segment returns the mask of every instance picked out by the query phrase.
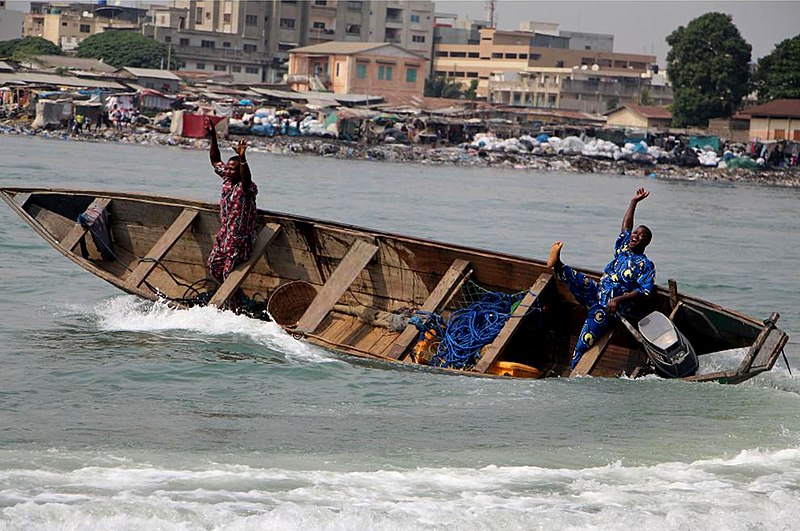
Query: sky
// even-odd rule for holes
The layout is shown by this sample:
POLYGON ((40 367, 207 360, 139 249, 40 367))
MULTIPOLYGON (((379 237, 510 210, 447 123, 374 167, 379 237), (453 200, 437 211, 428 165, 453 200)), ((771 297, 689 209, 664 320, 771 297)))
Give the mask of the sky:
MULTIPOLYGON (((669 48, 665 38, 678 27, 687 25, 691 20, 709 12, 718 12, 729 14, 745 40, 752 45, 752 57, 754 61, 772 51, 777 43, 800 34, 800 1, 614 1, 596 0, 592 1, 544 0, 496 0, 496 16, 499 29, 519 29, 519 21, 555 22, 564 30, 611 34, 615 36, 614 51, 619 52, 652 54, 656 56, 659 65, 664 66, 669 48)), ((486 20, 485 0, 439 0, 434 3, 438 13, 452 13, 475 20, 486 20)))
MULTIPOLYGON (((705 13, 715 11, 732 15, 733 21, 746 41, 753 46, 752 57, 754 61, 771 52, 777 43, 800 34, 800 1, 765 1, 761 0, 741 1, 644 1, 593 0, 589 1, 549 0, 496 0, 497 21, 499 29, 519 29, 519 21, 526 20, 557 23, 565 30, 614 34, 614 52, 654 54, 659 65, 664 66, 669 48, 665 38, 678 27, 705 13)), ((485 0, 439 0, 435 2, 436 12, 457 14, 461 17, 476 20, 486 19, 485 0)), ((9 0, 6 5, 11 9, 28 11, 29 1, 9 0)), ((164 3, 144 0, 126 0, 124 4, 144 7, 151 3, 164 3)))

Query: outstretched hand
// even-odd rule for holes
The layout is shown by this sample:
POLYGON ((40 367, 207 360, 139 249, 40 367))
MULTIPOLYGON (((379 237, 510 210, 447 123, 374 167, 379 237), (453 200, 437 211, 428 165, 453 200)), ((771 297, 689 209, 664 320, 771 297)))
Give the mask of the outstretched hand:
POLYGON ((649 196, 650 194, 651 193, 643 188, 638 188, 640 189, 637 189, 635 194, 632 200, 637 203, 643 200, 649 196))
POLYGON ((207 137, 217 134, 213 123, 210 118, 206 117, 205 119, 204 117, 204 131, 207 137))
POLYGON ((236 147, 235 146, 235 151, 239 157, 242 162, 245 158, 245 153, 248 146, 246 139, 242 138, 239 141, 236 147))

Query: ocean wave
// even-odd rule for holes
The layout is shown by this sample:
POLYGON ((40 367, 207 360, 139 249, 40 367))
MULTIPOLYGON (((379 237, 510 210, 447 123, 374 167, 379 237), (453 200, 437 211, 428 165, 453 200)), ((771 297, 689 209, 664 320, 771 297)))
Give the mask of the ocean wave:
POLYGON ((159 466, 137 459, 110 460, 103 458, 76 467, 76 455, 65 452, 0 451, 0 528, 80 529, 151 529, 155 527, 174 529, 532 529, 678 529, 791 529, 800 515, 800 507, 796 502, 800 480, 800 448, 769 451, 750 449, 730 457, 629 467, 620 462, 585 469, 495 466, 479 468, 436 468, 357 470, 308 470, 201 461, 183 466, 159 466))
POLYGON ((162 302, 153 302, 130 295, 121 295, 107 299, 95 305, 73 305, 63 306, 60 312, 55 312, 56 317, 64 313, 79 314, 95 323, 99 330, 107 332, 127 332, 157 335, 170 333, 170 340, 199 341, 206 342, 219 338, 241 337, 282 354, 291 360, 317 363, 340 362, 320 349, 307 343, 295 340, 275 323, 261 321, 211 307, 197 307, 186 309, 175 309, 162 302))

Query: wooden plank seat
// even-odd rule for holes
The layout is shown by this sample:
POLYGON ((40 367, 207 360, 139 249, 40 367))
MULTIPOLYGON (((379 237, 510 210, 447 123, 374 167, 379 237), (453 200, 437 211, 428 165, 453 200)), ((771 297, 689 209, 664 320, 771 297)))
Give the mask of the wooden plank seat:
POLYGON ((506 322, 500 332, 491 343, 484 348, 480 359, 474 370, 481 373, 486 373, 495 361, 499 359, 505 348, 522 322, 525 315, 540 297, 542 293, 553 281, 553 275, 546 273, 540 275, 511 316, 506 322))
MULTIPOLYGON (((78 244, 88 231, 89 230, 85 228, 77 221, 60 243, 67 252, 72 252, 75 246, 78 244)), ((110 198, 96 198, 87 209, 92 207, 101 208, 105 208, 110 204, 111 200, 110 198)))
POLYGON ((280 230, 281 226, 275 223, 267 223, 258 234, 250 259, 238 265, 229 275, 218 289, 210 300, 209 304, 219 307, 223 307, 241 285, 250 273, 257 262, 265 253, 268 247, 280 230))
POLYGON ((296 331, 300 333, 313 333, 334 306, 377 252, 379 246, 363 240, 356 240, 346 254, 337 267, 320 290, 297 324, 296 331))
POLYGON ((583 355, 575 367, 570 373, 569 377, 588 375, 594 368, 606 350, 614 333, 615 328, 611 328, 587 351, 583 355))
POLYGON ((125 287, 129 289, 136 289, 148 276, 157 264, 169 251, 191 225, 199 213, 196 209, 185 208, 178 216, 172 224, 159 239, 148 252, 145 258, 140 261, 134 270, 128 277, 125 283, 125 287))
MULTIPOLYGON (((462 284, 471 273, 468 269, 470 264, 468 261, 461 259, 456 259, 452 264, 423 304, 420 309, 422 312, 434 312, 438 311, 440 307, 462 284)), ((411 344, 418 335, 418 329, 413 325, 408 325, 393 344, 388 353, 388 357, 398 360, 402 359, 411 344)))

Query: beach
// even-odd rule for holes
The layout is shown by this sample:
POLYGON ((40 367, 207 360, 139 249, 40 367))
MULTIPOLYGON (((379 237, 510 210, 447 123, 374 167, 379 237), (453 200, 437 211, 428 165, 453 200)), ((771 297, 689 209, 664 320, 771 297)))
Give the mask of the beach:
MULTIPOLYGON (((280 155, 313 155, 348 160, 363 160, 476 167, 505 168, 527 171, 533 171, 643 175, 651 178, 688 181, 737 182, 771 186, 800 187, 800 167, 752 170, 743 168, 683 167, 673 164, 645 163, 569 154, 539 156, 531 153, 493 151, 471 148, 466 145, 443 147, 416 144, 382 143, 367 145, 362 143, 307 136, 283 136, 267 137, 232 135, 220 141, 221 148, 232 148, 239 138, 247 138, 252 151, 280 155)), ((0 125, 0 135, 29 136, 64 141, 170 146, 207 151, 208 144, 205 139, 185 138, 143 127, 138 127, 116 130, 109 128, 77 134, 67 134, 65 130, 34 130, 24 123, 0 125)))

